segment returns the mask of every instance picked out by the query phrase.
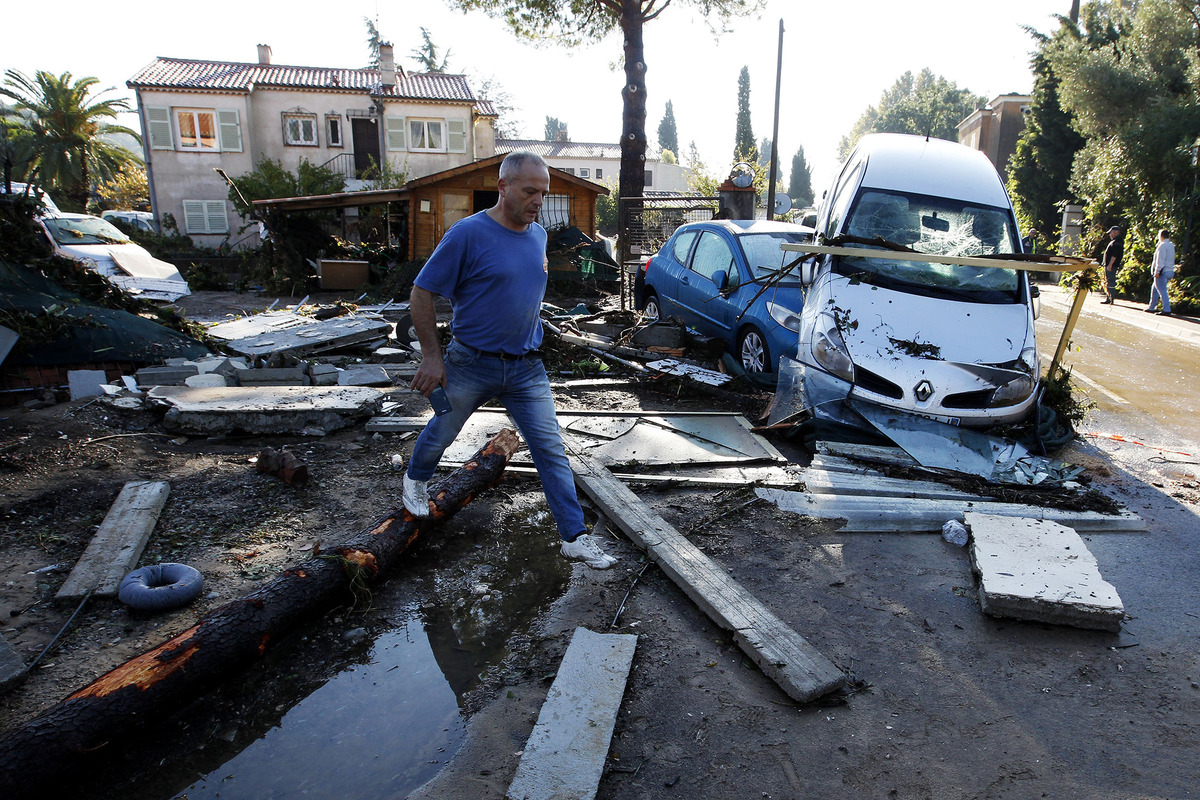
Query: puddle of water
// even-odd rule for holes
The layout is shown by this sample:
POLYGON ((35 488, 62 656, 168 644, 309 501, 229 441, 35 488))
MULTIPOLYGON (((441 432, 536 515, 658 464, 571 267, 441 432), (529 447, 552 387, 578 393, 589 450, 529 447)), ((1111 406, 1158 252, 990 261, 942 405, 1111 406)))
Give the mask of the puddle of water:
POLYGON ((503 662, 511 639, 526 632, 537 616, 564 592, 571 568, 558 554, 555 524, 542 503, 517 503, 491 525, 466 524, 437 550, 430 591, 418 611, 410 606, 398 609, 394 618, 405 622, 376 637, 363 662, 351 664, 294 706, 243 751, 209 772, 174 797, 192 800, 217 797, 227 800, 304 797, 346 800, 404 796, 430 780, 458 749, 465 735, 464 699, 487 671, 503 662))
POLYGON ((389 632, 376 639, 367 663, 350 666, 288 711, 277 725, 238 754, 176 796, 190 800, 221 797, 225 800, 306 797, 364 798, 401 797, 428 781, 459 747, 466 729, 456 697, 441 671, 423 627, 414 620, 408 629, 389 632))

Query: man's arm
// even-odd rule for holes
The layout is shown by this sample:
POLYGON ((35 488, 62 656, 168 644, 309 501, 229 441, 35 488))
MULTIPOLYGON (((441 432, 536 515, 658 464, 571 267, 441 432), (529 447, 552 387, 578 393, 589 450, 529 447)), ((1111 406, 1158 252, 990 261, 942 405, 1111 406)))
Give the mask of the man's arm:
POLYGON ((441 347, 437 335, 435 302, 433 293, 414 285, 410 297, 410 312, 413 326, 417 334, 422 352, 422 361, 410 385, 412 389, 421 393, 427 397, 436 387, 445 385, 445 369, 441 347))

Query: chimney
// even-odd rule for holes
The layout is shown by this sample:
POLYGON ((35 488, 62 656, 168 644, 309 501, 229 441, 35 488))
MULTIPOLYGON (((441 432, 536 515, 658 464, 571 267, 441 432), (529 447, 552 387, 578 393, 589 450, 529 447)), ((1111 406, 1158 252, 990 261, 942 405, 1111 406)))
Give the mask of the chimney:
POLYGON ((393 47, 391 43, 381 42, 379 46, 379 54, 381 78, 382 85, 386 87, 393 87, 396 83, 396 74, 393 51, 393 47))
POLYGON ((257 44, 258 59, 258 63, 264 65, 270 65, 271 63, 272 50, 270 46, 265 44, 257 44))

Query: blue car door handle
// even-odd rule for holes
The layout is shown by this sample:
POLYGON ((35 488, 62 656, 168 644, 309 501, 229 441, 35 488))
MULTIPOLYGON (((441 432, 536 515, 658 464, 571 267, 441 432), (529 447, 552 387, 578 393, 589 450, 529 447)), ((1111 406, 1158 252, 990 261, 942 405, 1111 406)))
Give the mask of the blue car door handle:
POLYGON ((686 275, 681 276, 680 281, 681 283, 690 285, 689 277, 685 274, 686 275))

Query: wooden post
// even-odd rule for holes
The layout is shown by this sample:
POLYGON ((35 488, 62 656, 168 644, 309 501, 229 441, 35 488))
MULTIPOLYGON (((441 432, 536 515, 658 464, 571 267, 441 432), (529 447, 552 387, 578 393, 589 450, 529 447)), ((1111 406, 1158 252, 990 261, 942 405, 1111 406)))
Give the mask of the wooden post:
POLYGON ((1066 349, 1075 325, 1080 315, 1089 290, 1086 281, 1080 280, 1054 356, 1047 372, 1047 380, 1054 380, 1056 370, 1060 369, 1060 361, 1066 349))

